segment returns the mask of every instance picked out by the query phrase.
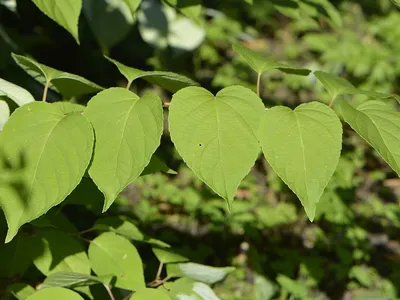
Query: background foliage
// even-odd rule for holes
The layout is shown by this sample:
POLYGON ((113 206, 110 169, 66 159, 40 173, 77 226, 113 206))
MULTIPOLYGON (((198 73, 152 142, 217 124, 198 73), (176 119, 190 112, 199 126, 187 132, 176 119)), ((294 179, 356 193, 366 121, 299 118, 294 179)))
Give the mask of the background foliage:
MULTIPOLYGON (((130 263, 139 267, 141 258, 145 265, 143 278, 138 279, 138 286, 153 282, 160 261, 168 265, 161 277, 183 271, 170 264, 187 261, 217 267, 236 266, 223 272, 224 276, 208 282, 220 299, 398 299, 400 282, 400 209, 399 205, 400 183, 395 174, 365 141, 344 126, 344 143, 339 165, 318 206, 315 221, 310 223, 294 194, 289 190, 264 160, 260 159, 240 186, 230 215, 226 210, 226 203, 210 191, 182 162, 175 150, 166 129, 157 154, 167 166, 164 171, 140 177, 124 191, 106 214, 101 215, 103 199, 89 178, 85 178, 63 205, 53 208, 47 216, 25 226, 14 242, 0 247, 1 264, 0 269, 2 293, 12 298, 10 291, 29 294, 30 288, 20 284, 25 283, 35 287, 46 277, 59 271, 75 270, 74 263, 101 255, 99 248, 124 244, 118 235, 108 232, 100 234, 106 228, 111 227, 133 240, 139 252, 130 263), (162 246, 164 241, 173 247, 174 255, 150 251, 152 245, 162 246), (96 240, 89 245, 89 258, 82 255, 82 245, 76 237, 96 240), (67 239, 72 239, 69 248, 54 255, 67 239), (127 222, 122 216, 129 217, 132 222, 127 222)), ((10 52, 31 56, 47 66, 82 76, 103 87, 126 86, 126 79, 121 76, 116 66, 103 55, 141 70, 162 70, 186 75, 214 93, 234 83, 256 90, 257 76, 243 59, 232 51, 232 43, 240 41, 251 49, 268 53, 277 59, 301 67, 329 72, 345 77, 358 88, 385 93, 399 93, 400 63, 400 12, 390 0, 366 1, 289 0, 285 1, 220 1, 137 1, 85 0, 79 20, 79 32, 67 31, 41 12, 33 1, 0 0, 0 77, 28 89, 35 99, 42 99, 43 87, 16 64, 10 52)), ((291 107, 317 99, 329 103, 331 98, 314 76, 283 76, 277 71, 262 76, 261 97, 267 106, 282 104, 291 107)), ((167 106, 174 91, 160 89, 149 74, 131 84, 131 90, 141 96, 148 90, 156 92, 167 106)), ((107 291, 95 284, 89 288, 74 288, 84 294, 95 295, 95 299, 108 299, 107 291)), ((189 275, 163 286, 172 291, 193 285, 189 275)), ((90 96, 63 94, 73 103, 86 104, 90 96)), ((98 276, 104 272, 101 283, 108 282, 107 273, 101 270, 107 258, 102 258, 103 264, 91 266, 98 276)), ((124 298, 124 281, 114 283, 116 297, 124 298)), ((60 93, 49 89, 48 102, 61 101, 60 93)), ((90 270, 84 268, 79 273, 90 275, 90 270)), ((355 96, 357 101, 364 102, 363 96, 355 96)), ((3 234, 5 238, 6 226, 3 220, 3 234)), ((204 277, 195 279, 204 282, 204 277)))

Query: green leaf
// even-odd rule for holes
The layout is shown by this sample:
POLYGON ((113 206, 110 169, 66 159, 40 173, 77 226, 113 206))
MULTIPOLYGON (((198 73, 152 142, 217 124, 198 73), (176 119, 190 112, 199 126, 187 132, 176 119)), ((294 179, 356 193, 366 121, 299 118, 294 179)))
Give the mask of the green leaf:
POLYGON ((356 132, 374 148, 396 173, 400 176, 400 155, 399 151, 400 147, 400 137, 398 133, 400 126, 400 114, 387 104, 379 101, 369 101, 362 104, 357 107, 356 108, 344 101, 339 101, 339 108, 344 119, 356 132))
POLYGON ((99 277, 73 272, 57 272, 47 277, 42 284, 40 288, 61 287, 67 287, 69 288, 81 286, 86 286, 98 284, 107 284, 111 281, 112 277, 111 276, 99 277))
POLYGON ((128 86, 130 86, 133 81, 139 78, 142 78, 147 81, 154 84, 158 85, 163 88, 173 93, 185 87, 192 86, 198 86, 198 83, 185 76, 170 72, 160 71, 143 71, 135 68, 129 67, 117 61, 105 56, 105 57, 117 67, 122 75, 128 80, 128 86))
POLYGON ((160 290, 153 289, 149 288, 144 288, 146 289, 142 289, 134 293, 130 300, 171 300, 171 298, 163 292, 160 290))
POLYGON ((279 284, 287 291, 291 294, 296 297, 302 298, 307 297, 307 289, 304 285, 293 280, 286 276, 282 275, 278 275, 277 279, 276 279, 279 284))
POLYGON ((255 93, 248 89, 240 86, 232 86, 219 91, 216 96, 203 88, 197 87, 190 87, 180 90, 173 96, 170 107, 169 126, 172 140, 177 150, 187 164, 197 176, 228 202, 230 208, 237 188, 243 178, 247 175, 254 164, 260 152, 260 148, 256 134, 264 108, 262 101, 255 93))
POLYGON ((131 1, 119 0, 84 0, 83 5, 84 12, 90 26, 98 42, 103 49, 109 49, 113 47, 123 40, 129 33, 132 29, 135 20, 128 4, 128 2, 132 2, 132 6, 134 3, 131 1))
POLYGON ((158 156, 154 155, 153 155, 149 163, 141 174, 141 176, 143 176, 155 173, 160 171, 168 174, 172 174, 176 175, 178 173, 177 172, 169 168, 158 156))
POLYGON ((25 89, 19 86, 7 81, 0 78, 0 96, 5 96, 13 101, 19 106, 32 102, 36 101, 35 100, 31 94, 25 89))
POLYGON ((0 100, 0 131, 1 131, 5 123, 6 123, 10 116, 10 110, 8 105, 6 101, 0 100))
POLYGON ((42 102, 33 102, 20 107, 13 113, 0 134, 0 141, 1 149, 10 165, 18 165, 22 158, 24 163, 22 167, 23 175, 20 179, 19 186, 17 190, 12 186, 0 186, 0 204, 5 214, 9 229, 6 239, 7 243, 14 237, 22 225, 35 219, 45 213, 52 207, 62 202, 66 197, 79 183, 89 164, 92 154, 94 140, 92 127, 88 120, 79 112, 69 112, 64 109, 72 107, 62 103, 51 104, 42 102))
POLYGON ((194 20, 196 20, 200 17, 202 8, 201 4, 201 0, 165 0, 167 3, 173 6, 177 9, 184 15, 194 20))
POLYGON ((89 257, 93 271, 99 276, 111 275, 115 275, 116 277, 115 287, 131 290, 138 290, 145 287, 145 282, 143 272, 143 267, 141 259, 135 247, 126 239, 114 233, 108 232, 100 235, 92 241, 89 247, 89 257))
POLYGON ((160 140, 163 130, 163 112, 161 100, 157 95, 148 93, 140 97, 126 89, 120 88, 111 88, 99 93, 89 101, 85 114, 92 124, 95 132, 96 140, 93 159, 89 169, 90 176, 106 197, 102 211, 106 211, 111 205, 121 191, 138 177, 149 163, 153 154, 160 144, 160 140))
POLYGON ((143 0, 124 0, 125 2, 128 6, 132 14, 132 16, 135 16, 136 12, 140 5, 142 1, 143 0))
POLYGON ((275 293, 275 287, 272 283, 272 282, 268 280, 263 276, 259 274, 255 274, 255 281, 254 286, 255 284, 255 289, 256 299, 259 300, 266 300, 273 299, 273 297, 275 293))
POLYGON ((160 248, 153 247, 152 250, 155 255, 160 262, 165 264, 183 262, 188 261, 189 259, 179 254, 175 253, 171 250, 164 249, 160 248))
POLYGON ((7 288, 7 293, 13 295, 16 299, 20 300, 24 300, 28 298, 28 297, 36 292, 36 290, 31 286, 25 283, 16 283, 9 285, 7 288))
POLYGON ((56 0, 58 1, 50 0, 32 0, 39 9, 50 18, 66 29, 74 38, 79 45, 78 24, 79 18, 82 6, 82 0, 56 0))
POLYGON ((65 288, 55 287, 53 288, 48 288, 40 290, 27 298, 26 300, 55 300, 53 299, 62 300, 85 300, 79 294, 73 291, 72 291, 65 288))
POLYGON ((181 278, 173 282, 167 282, 162 286, 158 288, 166 293, 170 296, 172 300, 181 300, 185 299, 196 300, 221 300, 217 296, 209 286, 203 283, 195 281, 189 278, 181 278))
POLYGON ((190 262, 188 263, 167 264, 167 271, 168 277, 186 277, 209 284, 213 284, 217 282, 222 281, 227 275, 236 269, 233 267, 225 267, 219 268, 190 262))
POLYGON ((75 272, 90 275, 90 263, 84 248, 80 241, 66 233, 58 230, 49 229, 40 232, 34 239, 34 247, 41 250, 40 254, 35 257, 33 261, 35 265, 44 275, 48 276, 60 272, 75 272))
POLYGON ((17 64, 30 75, 45 86, 47 81, 51 83, 49 87, 59 93, 67 99, 87 94, 95 93, 104 89, 102 87, 80 76, 58 70, 39 63, 33 59, 12 53, 12 55, 17 64))
POLYGON ((265 157, 278 175, 296 194, 304 207, 308 217, 312 221, 315 216, 316 205, 333 174, 338 164, 341 150, 342 134, 342 127, 340 121, 332 109, 320 102, 311 102, 299 105, 295 110, 281 106, 273 107, 265 112, 260 124, 259 137, 265 157))
POLYGON ((243 57, 244 59, 253 70, 260 74, 269 71, 276 69, 285 73, 291 74, 302 75, 306 76, 310 74, 311 71, 307 69, 299 68, 278 62, 271 57, 252 50, 238 43, 233 45, 233 50, 243 57))
POLYGON ((392 0, 392 1, 396 6, 400 8, 400 0, 392 0))

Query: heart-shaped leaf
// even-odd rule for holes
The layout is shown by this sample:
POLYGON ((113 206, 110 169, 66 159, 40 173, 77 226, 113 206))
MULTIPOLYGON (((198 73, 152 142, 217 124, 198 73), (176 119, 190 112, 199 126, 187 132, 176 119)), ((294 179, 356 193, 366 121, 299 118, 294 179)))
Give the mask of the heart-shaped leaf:
POLYGON ((13 57, 17 64, 22 68, 30 75, 44 85, 48 82, 50 83, 49 87, 63 95, 66 99, 71 97, 94 93, 95 93, 104 89, 102 87, 80 76, 58 70, 39 63, 33 59, 20 55, 12 54, 13 57))
POLYGON ((85 114, 92 124, 95 132, 96 140, 93 159, 89 169, 89 174, 93 180, 105 196, 104 211, 108 209, 120 192, 138 177, 149 163, 152 156, 159 145, 163 129, 163 110, 160 98, 154 94, 148 93, 140 97, 126 89, 120 88, 111 88, 99 93, 90 100, 86 109, 85 114))
POLYGON ((277 69, 285 73, 291 74, 302 75, 307 76, 311 71, 307 69, 299 68, 278 62, 276 60, 269 56, 264 55, 258 52, 252 50, 240 44, 233 44, 233 50, 242 56, 252 69, 258 73, 261 74, 265 72, 277 69))
POLYGON ((92 153, 94 139, 91 124, 80 112, 71 112, 80 106, 67 103, 56 103, 52 104, 41 102, 32 102, 17 109, 6 123, 0 135, 0 149, 4 154, 10 166, 20 166, 23 175, 17 183, 4 186, 0 186, 0 204, 5 214, 9 229, 6 240, 8 242, 14 237, 20 227, 24 224, 35 219, 45 213, 52 207, 62 202, 65 198, 79 183, 89 164, 92 153))
POLYGON ((39 9, 50 18, 66 29, 74 38, 79 45, 78 27, 78 23, 81 10, 82 6, 82 0, 56 0, 58 1, 50 0, 32 0, 39 9))
POLYGON ((185 76, 170 72, 160 71, 143 71, 135 68, 129 67, 119 62, 108 57, 105 57, 116 66, 120 72, 128 81, 128 88, 135 79, 142 78, 151 83, 156 84, 165 89, 173 93, 177 91, 182 88, 190 86, 198 86, 198 83, 185 76))
POLYGON ((132 297, 129 299, 134 300, 172 300, 170 297, 160 290, 148 288, 144 289, 142 289, 134 293, 132 297))
POLYGON ((170 107, 169 126, 172 140, 177 150, 187 164, 197 176, 228 202, 230 206, 240 182, 248 173, 259 155, 260 148, 256 134, 264 108, 262 101, 255 93, 248 89, 240 86, 232 86, 222 90, 215 96, 205 89, 198 87, 187 87, 174 94, 170 107))
POLYGON ((273 169, 299 198, 310 220, 314 220, 316 205, 334 172, 338 164, 341 150, 342 134, 342 127, 340 121, 332 109, 318 101, 299 105, 295 110, 281 106, 273 107, 265 112, 260 124, 259 137, 264 154, 273 169))
POLYGON ((33 97, 28 91, 21 87, 12 83, 7 81, 0 78, 0 96, 4 96, 10 99, 16 103, 19 106, 36 101, 33 97))
POLYGON ((53 299, 62 300, 85 300, 79 294, 71 290, 64 288, 58 287, 54 287, 52 288, 48 288, 40 290, 25 299, 28 300, 55 300, 53 299))
POLYGON ((93 240, 90 244, 88 253, 91 264, 93 270, 98 276, 115 275, 116 279, 115 286, 119 288, 130 290, 138 290, 145 287, 142 262, 138 252, 134 246, 126 239, 114 233, 109 232, 102 234, 93 240))
POLYGON ((5 123, 6 123, 10 116, 10 110, 8 105, 6 101, 0 100, 0 131, 1 131, 5 123))
POLYGON ((400 114, 387 104, 379 101, 368 101, 360 105, 356 108, 344 101, 340 101, 339 108, 341 112, 343 119, 364 139, 375 149, 390 166, 400 177, 400 137, 399 133, 400 123, 400 114))

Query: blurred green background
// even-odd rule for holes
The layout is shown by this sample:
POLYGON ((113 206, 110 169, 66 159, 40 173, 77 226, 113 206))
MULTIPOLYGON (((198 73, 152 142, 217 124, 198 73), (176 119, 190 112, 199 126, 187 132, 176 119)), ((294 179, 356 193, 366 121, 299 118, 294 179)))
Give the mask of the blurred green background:
MULTIPOLYGON (((309 223, 298 200, 273 171, 265 160, 260 158, 238 190, 231 215, 226 210, 226 204, 197 179, 182 161, 172 145, 166 128, 158 154, 176 174, 156 173, 141 177, 125 191, 107 214, 126 214, 134 217, 144 232, 171 245, 195 262, 216 266, 237 266, 237 270, 213 288, 222 300, 245 299, 346 299, 400 299, 400 180, 368 144, 345 126, 343 151, 338 168, 318 205, 316 221, 309 223)), ((103 58, 105 54, 129 66, 145 70, 162 70, 175 72, 188 76, 213 92, 230 85, 239 84, 255 90, 257 76, 232 50, 232 43, 240 41, 248 47, 300 67, 329 72, 345 77, 359 88, 386 93, 400 93, 400 12, 390 0, 341 1, 315 0, 253 0, 253 4, 243 0, 216 1, 212 0, 143 0, 134 18, 122 0, 85 0, 80 20, 80 46, 66 31, 40 12, 30 0, 0 0, 0 77, 26 88, 39 100, 44 88, 17 66, 10 56, 11 52, 32 56, 40 62, 58 69, 77 74, 105 87, 127 85, 113 64, 103 58)), ((262 77, 261 96, 266 106, 281 105, 292 107, 316 99, 329 103, 329 96, 313 76, 303 77, 272 72, 262 77)), ((84 198, 85 206, 70 204, 63 206, 63 213, 80 228, 88 228, 100 214, 101 195, 84 198)), ((130 89, 140 95, 149 89, 160 94, 164 102, 170 102, 171 94, 138 79, 130 89)), ((157 264, 150 251, 144 251, 143 261, 150 265, 157 264)), ((53 91, 48 98, 50 102, 63 100, 53 91)), ((63 99, 84 104, 89 98, 63 99)), ((361 95, 353 101, 364 101, 361 95)))

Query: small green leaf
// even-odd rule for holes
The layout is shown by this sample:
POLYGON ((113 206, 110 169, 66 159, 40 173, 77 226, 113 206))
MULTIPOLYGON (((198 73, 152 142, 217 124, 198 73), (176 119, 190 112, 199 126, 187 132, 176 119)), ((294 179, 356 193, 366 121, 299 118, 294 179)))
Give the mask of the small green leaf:
POLYGON ((140 97, 126 89, 120 88, 111 88, 99 93, 90 100, 86 109, 85 114, 92 124, 95 132, 96 140, 93 159, 89 169, 90 176, 106 197, 103 209, 105 212, 111 205, 121 191, 138 177, 149 163, 153 154, 158 147, 163 130, 163 112, 161 100, 157 95, 148 93, 140 97))
POLYGON ((89 257, 93 271, 99 276, 112 275, 116 276, 115 286, 119 288, 131 290, 138 290, 145 287, 145 282, 143 272, 143 267, 141 259, 135 247, 126 239, 114 233, 108 232, 100 235, 92 241, 89 247, 89 257))
POLYGON ((185 76, 170 72, 160 71, 143 71, 135 68, 129 67, 117 61, 105 56, 105 57, 117 67, 122 75, 128 80, 128 86, 136 79, 141 78, 151 83, 158 85, 163 88, 173 93, 185 87, 192 86, 198 86, 198 83, 185 76))
POLYGON ((220 300, 220 299, 209 286, 201 282, 197 282, 189 278, 181 278, 173 282, 167 282, 162 286, 158 288, 166 293, 170 296, 172 300, 181 300, 185 299, 196 300, 220 300))
POLYGON ((272 282, 268 280, 268 279, 261 275, 256 273, 255 276, 255 284, 254 282, 255 288, 256 300, 266 300, 273 299, 273 297, 275 293, 275 287, 272 282))
POLYGON ((0 141, 1 149, 10 165, 16 166, 23 163, 22 168, 23 175, 18 182, 19 187, 17 191, 13 185, 0 186, 0 203, 6 217, 9 229, 6 240, 7 243, 15 236, 20 226, 35 219, 45 213, 52 207, 62 202, 65 198, 79 183, 89 164, 92 153, 94 139, 92 127, 87 119, 79 112, 69 112, 63 109, 70 107, 60 103, 51 104, 42 102, 32 102, 17 109, 8 120, 0 134, 0 141))
POLYGON ((21 87, 12 83, 7 81, 0 78, 0 96, 5 96, 13 101, 19 106, 36 101, 33 97, 28 91, 21 87))
POLYGON ((85 274, 78 273, 72 272, 57 272, 47 277, 41 285, 41 289, 45 288, 56 287, 67 287, 69 288, 81 286, 87 286, 97 284, 107 284, 112 280, 112 276, 101 277, 97 277, 85 274))
POLYGON ((6 101, 0 100, 0 131, 1 131, 5 123, 6 123, 10 116, 10 110, 8 105, 6 101))
POLYGON ((177 9, 184 15, 194 20, 196 20, 200 17, 202 8, 201 1, 202 0, 165 0, 166 2, 177 9))
POLYGON ((233 45, 233 50, 242 56, 252 69, 258 73, 261 74, 265 72, 277 69, 285 73, 291 74, 302 75, 306 76, 309 75, 311 71, 307 69, 299 68, 278 62, 271 57, 252 50, 238 43, 233 45))
POLYGON ((135 16, 136 14, 136 12, 140 5, 142 1, 143 0, 124 0, 125 2, 128 6, 132 14, 132 16, 135 16))
POLYGON ((143 176, 155 173, 160 171, 168 174, 172 174, 176 175, 178 173, 177 172, 169 168, 158 156, 154 155, 153 155, 149 163, 141 174, 141 176, 143 176))
POLYGON ((75 272, 90 275, 90 263, 84 248, 80 241, 64 232, 52 229, 48 229, 40 232, 34 239, 34 247, 41 250, 41 253, 35 257, 33 262, 38 269, 45 275, 48 276, 60 272, 75 272))
POLYGON ((153 289, 149 288, 145 288, 145 289, 138 290, 138 291, 134 293, 130 300, 171 300, 171 298, 166 294, 160 290, 153 289))
POLYGON ((171 250, 164 249, 160 248, 153 247, 152 250, 155 255, 160 262, 165 264, 183 262, 188 261, 189 259, 179 254, 175 253, 171 250))
POLYGON ((55 288, 48 288, 40 290, 27 298, 25 299, 28 300, 56 300, 54 299, 61 300, 85 300, 79 294, 73 291, 69 290, 65 288, 57 287, 53 287, 55 288))
POLYGON ((69 98, 98 92, 104 89, 102 87, 80 76, 58 70, 39 63, 33 59, 12 53, 12 55, 17 64, 35 79, 44 85, 48 82, 50 82, 50 88, 58 92, 66 98, 69 99, 69 98))
POLYGON ((28 298, 28 297, 36 292, 36 290, 31 286, 25 283, 16 283, 9 285, 7 288, 7 293, 13 295, 16 299, 20 300, 24 300, 28 298))
POLYGON ((209 284, 213 284, 217 282, 222 281, 227 275, 236 269, 233 267, 226 267, 220 268, 194 263, 189 262, 189 263, 168 264, 166 268, 167 268, 167 273, 168 277, 186 277, 209 284))
POLYGON ((32 0, 39 9, 50 18, 66 29, 73 36, 79 45, 78 27, 78 23, 81 10, 82 6, 82 0, 56 0, 58 1, 50 0, 32 0))
POLYGON ((259 155, 260 147, 256 134, 264 108, 262 101, 255 93, 248 89, 240 86, 232 86, 222 90, 215 96, 203 88, 197 87, 190 87, 182 89, 174 95, 170 105, 169 126, 172 140, 177 150, 187 164, 202 181, 212 188, 215 192, 226 200, 230 207, 240 182, 248 173, 259 155))
POLYGON ((341 150, 342 134, 342 127, 340 121, 332 109, 320 102, 311 102, 299 105, 295 110, 281 106, 273 107, 265 112, 260 124, 259 137, 265 157, 278 175, 296 194, 300 200, 310 220, 314 220, 316 205, 333 174, 338 164, 341 150))
POLYGON ((296 297, 303 298, 307 297, 307 289, 304 285, 293 280, 288 277, 283 275, 279 275, 276 280, 282 287, 284 289, 290 293, 292 295, 296 297))
POLYGON ((339 106, 342 115, 346 123, 347 123, 364 139, 374 148, 396 173, 400 176, 400 155, 399 151, 400 147, 400 137, 398 133, 400 126, 400 113, 396 111, 387 104, 379 101, 368 101, 360 105, 356 108, 344 101, 340 101, 339 106))

